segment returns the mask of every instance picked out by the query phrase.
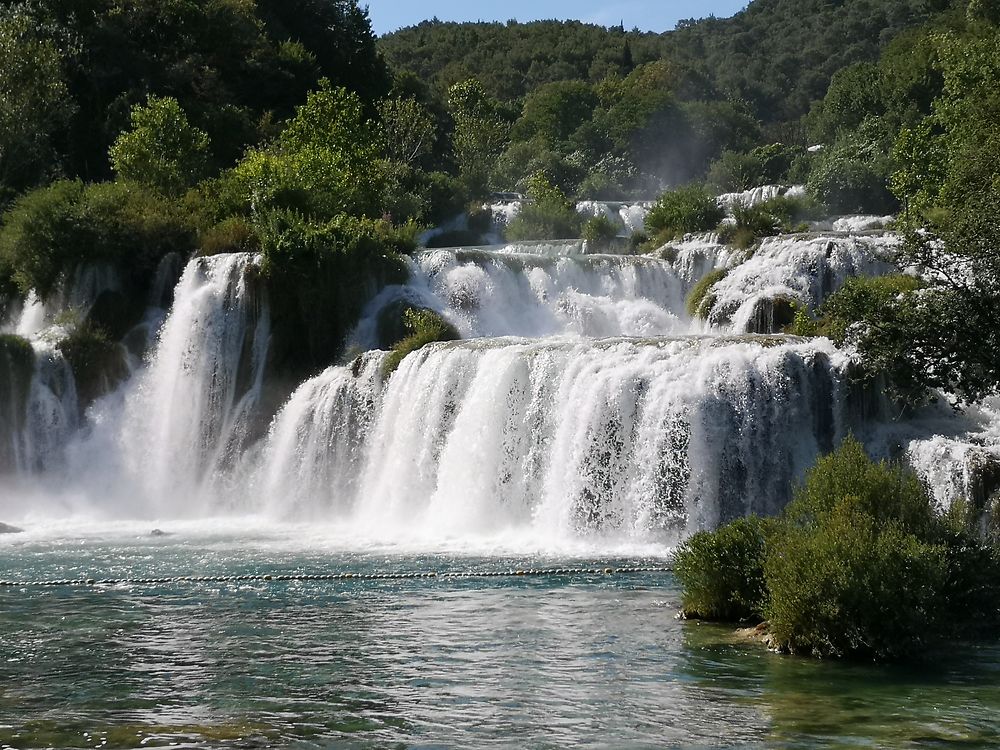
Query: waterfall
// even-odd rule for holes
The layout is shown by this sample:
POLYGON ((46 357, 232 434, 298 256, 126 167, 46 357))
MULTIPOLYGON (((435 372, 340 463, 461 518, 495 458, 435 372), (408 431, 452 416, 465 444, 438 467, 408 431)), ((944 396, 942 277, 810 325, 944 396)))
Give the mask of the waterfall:
MULTIPOLYGON (((17 363, 9 355, 29 348, 11 336, 0 350, 0 470, 47 479, 42 493, 18 502, 35 513, 53 492, 55 509, 161 519, 252 514, 276 521, 334 524, 350 538, 388 543, 455 546, 500 543, 523 549, 556 550, 579 544, 668 544, 747 513, 777 513, 814 459, 852 431, 890 456, 909 455, 945 505, 962 492, 983 499, 1000 481, 999 443, 942 414, 908 432, 871 427, 883 414, 864 407, 851 377, 851 359, 828 341, 743 333, 776 328, 759 321, 784 298, 814 308, 853 276, 889 273, 898 239, 890 234, 848 235, 830 233, 766 239, 753 253, 727 248, 712 234, 686 236, 649 255, 585 254, 562 244, 428 250, 411 257, 409 284, 387 288, 370 303, 353 339, 363 353, 348 366, 333 366, 300 384, 267 426, 262 397, 270 337, 270 314, 251 254, 227 254, 190 260, 170 293, 180 259, 165 259, 152 286, 146 329, 156 342, 127 383, 93 404, 81 425, 70 368, 44 333, 17 363), (407 356, 390 376, 376 347, 379 313, 400 298, 441 313, 459 329, 463 341, 431 344, 407 356), (688 318, 684 303, 694 285, 715 268, 728 271, 715 285, 710 325, 688 318), (154 309, 172 300, 167 318, 154 309)), ((81 300, 106 283, 97 276, 79 281, 81 300)))
POLYGON ((669 262, 657 258, 641 256, 597 256, 547 257, 506 253, 440 250, 421 253, 416 259, 414 274, 417 284, 436 301, 433 306, 445 311, 464 337, 517 335, 534 337, 570 333, 596 337, 619 336, 651 336, 686 331, 687 327, 678 317, 684 313, 683 287, 669 262))
POLYGON ((196 497, 204 482, 234 463, 243 448, 253 426, 254 408, 259 401, 270 332, 270 316, 252 281, 256 260, 251 254, 239 253, 190 260, 175 291, 173 308, 164 323, 152 359, 125 400, 121 421, 112 424, 125 467, 144 496, 161 505, 187 502, 198 508, 196 497))
POLYGON ((737 332, 754 331, 751 323, 759 314, 761 304, 781 300, 794 301, 814 310, 830 295, 842 287, 847 280, 856 276, 879 276, 894 270, 891 260, 899 242, 898 236, 888 234, 846 237, 822 234, 818 236, 773 237, 765 239, 749 259, 732 268, 726 277, 712 287, 716 300, 709 318, 710 324, 737 332))
POLYGON ((683 337, 655 339, 485 339, 428 346, 406 359, 385 385, 375 355, 350 368, 333 368, 301 386, 273 422, 250 492, 240 492, 279 517, 319 515, 341 519, 364 536, 405 539, 466 538, 504 533, 546 544, 598 535, 637 540, 671 540, 749 512, 775 512, 786 501, 792 483, 846 428, 842 418, 844 358, 828 343, 781 339, 683 337))
POLYGON ((59 467, 63 449, 77 425, 78 410, 75 386, 71 370, 63 357, 51 344, 37 341, 33 347, 26 342, 15 344, 4 340, 0 345, 0 474, 36 474, 59 467))

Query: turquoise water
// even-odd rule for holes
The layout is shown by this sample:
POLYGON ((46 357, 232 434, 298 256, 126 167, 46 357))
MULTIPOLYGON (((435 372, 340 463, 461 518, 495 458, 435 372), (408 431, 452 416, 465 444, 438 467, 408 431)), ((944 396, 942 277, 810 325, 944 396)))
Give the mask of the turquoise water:
MULTIPOLYGON (((0 747, 534 747, 993 747, 1000 744, 1000 648, 963 647, 915 668, 813 662, 775 655, 734 639, 728 629, 677 621, 678 590, 669 573, 636 576, 570 576, 502 579, 157 585, 96 588, 0 589, 0 747)), ((463 555, 371 549, 341 552, 220 533, 151 539, 135 534, 0 538, 0 579, 241 573, 441 571, 645 563, 644 557, 463 555)))

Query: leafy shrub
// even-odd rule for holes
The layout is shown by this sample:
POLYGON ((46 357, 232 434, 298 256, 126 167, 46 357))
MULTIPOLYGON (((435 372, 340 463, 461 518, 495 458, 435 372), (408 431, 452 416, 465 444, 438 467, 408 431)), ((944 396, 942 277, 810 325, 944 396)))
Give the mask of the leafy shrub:
POLYGON ((898 209, 898 203, 889 190, 889 178, 895 167, 889 155, 889 146, 882 143, 875 120, 869 118, 857 131, 843 137, 830 147, 823 150, 815 159, 807 184, 809 193, 817 200, 835 212, 848 213, 892 213, 898 209))
POLYGON ((792 652, 822 656, 861 656, 887 660, 923 651, 947 637, 994 632, 1000 621, 1000 549, 975 535, 975 522, 962 512, 939 516, 925 487, 911 471, 886 463, 873 463, 853 437, 833 453, 818 460, 780 518, 761 528, 756 521, 741 521, 709 534, 696 535, 679 551, 676 570, 684 588, 684 608, 716 619, 745 619, 757 602, 768 621, 770 643, 792 652), (763 589, 759 583, 757 564, 763 565, 763 589))
POLYGON ((23 294, 32 288, 43 298, 50 295, 61 277, 83 263, 104 261, 116 264, 127 279, 141 284, 151 274, 160 258, 168 252, 188 253, 196 245, 191 221, 175 203, 135 183, 117 182, 85 185, 78 181, 60 181, 22 196, 6 213, 0 235, 0 257, 13 271, 13 278, 23 294))
POLYGON ((225 219, 201 233, 199 240, 199 254, 205 256, 236 252, 255 252, 260 249, 260 240, 257 229, 246 217, 235 216, 225 219))
POLYGON ((425 219, 432 225, 440 225, 463 211, 469 198, 462 181, 443 172, 431 172, 423 174, 428 206, 425 219))
POLYGON ((707 181, 710 186, 721 193, 740 192, 765 183, 763 162, 756 156, 751 154, 732 151, 725 151, 710 167, 707 177, 707 181))
POLYGON ((715 296, 712 292, 712 287, 728 275, 728 269, 719 268, 713 270, 700 279, 692 289, 686 301, 686 309, 690 317, 706 319, 715 303, 715 296))
POLYGON ((582 238, 590 242, 600 245, 606 245, 616 238, 618 234, 618 227, 605 216, 598 216, 590 219, 584 224, 581 234, 582 238))
POLYGON ((523 206, 521 210, 508 226, 506 232, 507 239, 512 241, 562 239, 579 237, 582 219, 576 211, 574 206, 559 189, 552 185, 544 175, 536 174, 529 182, 528 195, 531 201, 523 206))
POLYGON ((787 527, 774 536, 765 567, 767 584, 770 596, 766 613, 775 642, 793 652, 824 656, 865 656, 882 659, 898 657, 924 649, 936 640, 941 623, 940 594, 947 580, 948 563, 944 547, 924 542, 895 523, 883 525, 859 508, 850 496, 843 496, 815 528, 787 527))
POLYGON ((683 543, 674 556, 674 572, 683 587, 682 607, 685 617, 725 621, 761 621, 767 593, 764 578, 765 542, 773 526, 773 522, 757 517, 736 520, 715 532, 700 532, 683 543))
POLYGON ((669 233, 676 236, 687 233, 709 231, 715 228, 725 215, 715 198, 703 188, 695 186, 674 190, 663 194, 647 214, 645 225, 648 233, 658 235, 669 233))
POLYGON ((707 183, 720 192, 739 192, 763 185, 781 183, 801 175, 792 173, 792 169, 807 151, 799 146, 790 146, 780 143, 756 147, 748 153, 725 151, 709 168, 707 183))
POLYGON ((848 280, 843 287, 828 298, 821 307, 820 333, 829 337, 840 345, 847 341, 848 332, 854 325, 875 322, 880 324, 893 316, 903 299, 923 286, 920 279, 903 273, 878 277, 856 277, 848 280))
POLYGON ((734 223, 722 225, 719 232, 721 241, 733 244, 742 249, 746 249, 761 237, 771 236, 780 232, 781 224, 779 218, 769 211, 765 204, 751 205, 742 201, 736 201, 732 207, 734 223))
POLYGON ((406 356, 432 342, 457 340, 461 338, 456 328, 437 313, 431 310, 411 307, 405 310, 404 317, 405 325, 409 335, 394 344, 391 352, 383 363, 383 375, 387 376, 394 372, 406 356))
POLYGON ((893 524, 898 525, 905 531, 926 538, 935 528, 936 519, 925 488, 914 473, 884 462, 876 463, 870 460, 862 446, 855 438, 847 438, 836 451, 817 460, 785 511, 785 519, 795 527, 815 527, 847 502, 853 510, 870 517, 881 527, 893 524))

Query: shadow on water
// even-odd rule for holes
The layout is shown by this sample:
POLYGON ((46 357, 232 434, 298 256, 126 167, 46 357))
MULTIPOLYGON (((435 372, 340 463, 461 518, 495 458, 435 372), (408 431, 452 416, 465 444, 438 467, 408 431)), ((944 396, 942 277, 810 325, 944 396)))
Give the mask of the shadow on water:
POLYGON ((963 644, 944 650, 921 662, 889 665, 811 659, 773 654, 760 645, 742 642, 729 627, 689 622, 683 624, 684 659, 680 670, 726 703, 758 706, 768 727, 764 746, 775 748, 863 747, 878 748, 994 748, 1000 745, 1000 644, 963 644))

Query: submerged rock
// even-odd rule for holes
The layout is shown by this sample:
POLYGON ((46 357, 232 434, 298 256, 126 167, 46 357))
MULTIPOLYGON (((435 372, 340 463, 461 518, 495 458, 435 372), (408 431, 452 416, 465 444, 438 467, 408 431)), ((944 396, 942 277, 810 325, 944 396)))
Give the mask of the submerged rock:
POLYGON ((23 529, 10 525, 0 522, 0 534, 9 534, 22 533, 23 529))

